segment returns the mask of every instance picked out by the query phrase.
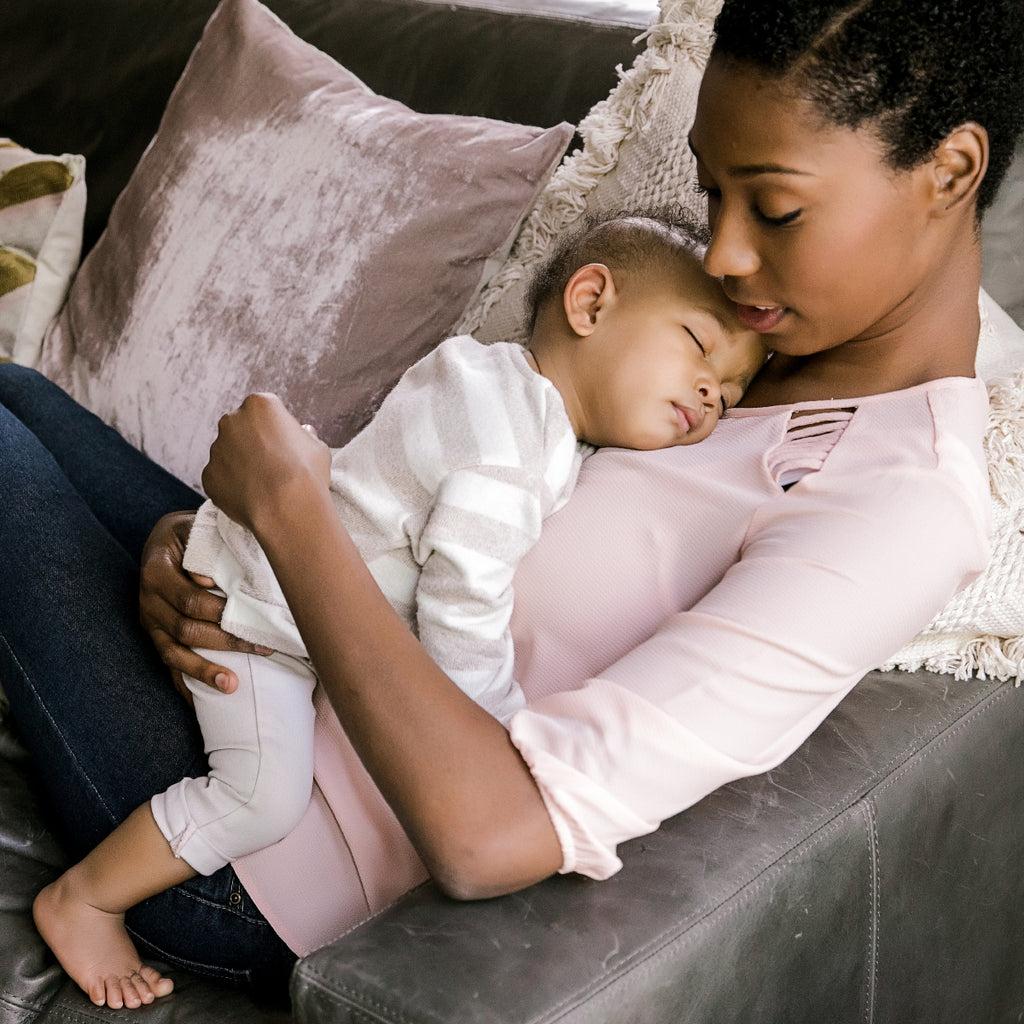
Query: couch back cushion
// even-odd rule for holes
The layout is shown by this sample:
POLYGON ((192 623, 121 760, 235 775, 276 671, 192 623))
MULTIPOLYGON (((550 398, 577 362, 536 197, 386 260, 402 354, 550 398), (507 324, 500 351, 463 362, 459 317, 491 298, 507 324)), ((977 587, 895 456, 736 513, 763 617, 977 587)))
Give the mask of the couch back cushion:
MULTIPOLYGON (((300 36, 340 62, 378 92, 422 112, 470 114, 547 127, 565 120, 575 123, 614 85, 617 65, 629 66, 641 45, 635 42, 649 21, 654 0, 556 0, 553 5, 522 0, 516 10, 475 0, 269 0, 266 4, 300 36)), ((41 17, 39 0, 5 0, 0 5, 0 130, 39 152, 75 152, 86 156, 90 172, 84 242, 87 252, 103 231, 113 204, 155 132, 169 96, 218 0, 177 0, 173 3, 105 0, 101 3, 48 3, 41 17)))

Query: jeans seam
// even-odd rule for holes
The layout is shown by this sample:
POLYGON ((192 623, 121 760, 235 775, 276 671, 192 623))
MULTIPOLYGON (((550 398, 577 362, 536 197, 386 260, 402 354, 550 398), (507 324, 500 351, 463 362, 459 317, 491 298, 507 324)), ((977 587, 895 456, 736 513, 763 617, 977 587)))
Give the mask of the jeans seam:
MULTIPOLYGON (((230 904, 210 899, 210 898, 193 892, 184 886, 177 886, 174 891, 197 904, 219 911, 225 912, 250 924, 261 926, 267 925, 265 917, 261 913, 254 914, 246 912, 230 904)), ((243 894, 243 903, 247 900, 251 902, 251 897, 239 881, 237 890, 243 894)), ((235 892, 235 882, 231 883, 230 892, 235 892)))
POLYGON ((153 941, 140 934, 134 929, 126 925, 126 929, 138 944, 151 951, 159 958, 170 964, 181 967, 194 973, 214 978, 227 979, 249 980, 251 976, 251 970, 244 968, 234 968, 223 966, 213 966, 205 962, 190 959, 179 954, 171 953, 153 941))
POLYGON ((40 696, 28 673, 18 658, 4 633, 0 630, 0 641, 15 667, 24 680, 26 688, 32 695, 33 699, 46 718, 72 763, 77 767, 80 777, 94 795, 99 805, 107 815, 112 823, 116 823, 116 816, 70 746, 63 732, 40 696))

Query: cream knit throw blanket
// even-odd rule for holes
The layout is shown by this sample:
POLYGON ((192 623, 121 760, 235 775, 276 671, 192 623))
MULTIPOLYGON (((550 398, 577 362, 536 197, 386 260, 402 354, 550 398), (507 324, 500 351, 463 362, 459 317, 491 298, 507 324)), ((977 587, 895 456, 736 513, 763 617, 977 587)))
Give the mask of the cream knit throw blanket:
MULTIPOLYGON (((554 240, 586 214, 676 205, 702 220, 705 207, 694 189, 695 167, 687 145, 701 75, 710 50, 713 23, 722 0, 662 0, 658 22, 645 35, 647 46, 629 70, 619 70, 619 82, 607 99, 597 104, 578 128, 584 145, 564 160, 535 204, 506 263, 484 288, 457 328, 485 341, 526 339, 525 294, 531 274, 548 253, 554 240)), ((965 678, 972 674, 1020 682, 1024 675, 1024 462, 1024 379, 1024 374, 992 379, 990 420, 985 442, 990 468, 993 504, 993 554, 988 570, 970 587, 956 596, 923 632, 882 667, 912 670, 923 668, 965 678)), ((1024 367, 1024 337, 1011 323, 997 331, 983 312, 982 346, 1007 346, 1012 365, 1024 367)))
POLYGON ((990 410, 985 442, 992 496, 992 552, 988 568, 974 583, 954 597, 923 632, 894 656, 883 668, 918 669, 954 674, 959 680, 974 674, 981 678, 1013 679, 1018 686, 1024 678, 1024 370, 1013 375, 994 379, 989 386, 990 410))

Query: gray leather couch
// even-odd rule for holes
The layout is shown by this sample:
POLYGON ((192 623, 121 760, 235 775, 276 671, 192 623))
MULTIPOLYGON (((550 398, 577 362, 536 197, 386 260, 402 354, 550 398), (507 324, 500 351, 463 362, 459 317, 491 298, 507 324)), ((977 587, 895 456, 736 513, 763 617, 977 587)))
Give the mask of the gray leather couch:
MULTIPOLYGON (((693 1024, 990 1024, 1018 1022, 1024 1014, 1024 869, 1024 694, 1007 684, 917 673, 871 673, 795 755, 774 771, 724 788, 652 834, 622 847, 624 870, 606 883, 559 876, 514 896, 473 904, 454 903, 426 884, 381 915, 299 963, 293 977, 291 1007, 271 1007, 178 972, 175 995, 141 1011, 96 1010, 60 971, 31 927, 30 905, 35 892, 59 870, 63 856, 11 722, 0 714, 0 1024, 137 1020, 162 1022, 322 1022, 438 1024, 575 1022, 693 1024)), ((443 3, 432 0, 268 0, 288 24, 382 91, 420 110, 486 114, 540 125, 577 120, 614 84, 616 64, 631 64, 642 23, 610 2, 580 2, 578 15, 508 12, 506 3, 443 3)), ((89 160, 88 246, 156 126, 162 106, 216 0, 6 0, 0 7, 0 132, 42 152, 82 152, 89 160)))

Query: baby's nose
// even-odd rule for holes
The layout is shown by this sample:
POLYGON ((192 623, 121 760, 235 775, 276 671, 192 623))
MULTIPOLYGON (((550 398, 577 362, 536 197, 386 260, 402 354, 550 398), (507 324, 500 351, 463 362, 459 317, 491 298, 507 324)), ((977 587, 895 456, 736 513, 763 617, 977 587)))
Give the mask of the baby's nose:
POLYGON ((721 386, 719 381, 715 378, 711 376, 702 376, 697 383, 697 390, 704 405, 718 405, 721 398, 721 386))

